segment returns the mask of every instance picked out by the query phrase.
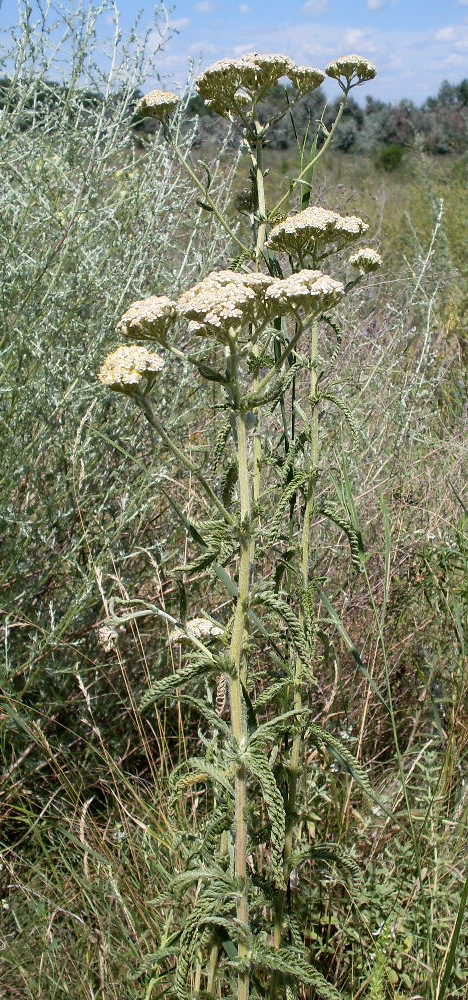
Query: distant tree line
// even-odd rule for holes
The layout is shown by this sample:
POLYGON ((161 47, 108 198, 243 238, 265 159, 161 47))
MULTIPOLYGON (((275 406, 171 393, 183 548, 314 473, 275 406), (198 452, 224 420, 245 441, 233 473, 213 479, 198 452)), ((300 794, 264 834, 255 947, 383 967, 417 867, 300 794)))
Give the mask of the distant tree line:
MULTIPOLYGON (((351 98, 338 128, 334 143, 335 147, 345 153, 357 153, 371 156, 387 170, 397 166, 406 150, 417 142, 427 152, 438 155, 464 152, 468 146, 468 78, 458 84, 442 83, 436 97, 429 97, 420 107, 406 99, 394 104, 367 97, 364 108, 351 98)), ((77 89, 52 81, 12 81, 5 75, 0 81, 0 113, 15 113, 19 129, 27 129, 33 121, 37 124, 41 117, 48 118, 54 107, 68 105, 70 116, 96 113, 104 99, 100 93, 85 89, 77 89)), ((286 150, 295 147, 295 129, 302 135, 309 121, 312 130, 320 120, 329 128, 337 115, 338 101, 328 103, 321 87, 297 104, 294 110, 294 125, 289 114, 283 117, 270 134, 271 148, 286 150)), ((186 114, 192 128, 194 116, 199 116, 197 143, 205 143, 208 133, 217 134, 228 126, 195 95, 187 103, 186 114)), ((276 106, 284 105, 288 89, 278 86, 270 91, 266 115, 276 106)), ((159 126, 146 120, 135 127, 135 139, 159 126)), ((141 91, 135 91, 128 112, 141 95, 141 91)), ((107 99, 106 112, 112 112, 112 100, 107 99)))
MULTIPOLYGON (((430 97, 419 107, 408 99, 393 104, 367 97, 366 105, 362 108, 354 99, 350 99, 337 131, 333 146, 346 153, 356 153, 374 156, 387 170, 398 164, 405 149, 411 148, 417 140, 424 150, 433 154, 462 153, 468 148, 468 78, 455 85, 443 82, 436 97, 430 97)), ((294 108, 294 118, 298 132, 302 134, 309 120, 313 125, 321 120, 329 128, 336 117, 339 101, 328 103, 320 87, 294 108)), ((286 150, 295 145, 294 127, 290 116, 285 116, 271 132, 271 147, 286 150)), ((189 102, 188 110, 200 115, 200 127, 203 132, 213 127, 215 115, 208 111, 197 96, 189 102)), ((284 104, 285 88, 277 87, 270 92, 269 101, 271 105, 284 104)))

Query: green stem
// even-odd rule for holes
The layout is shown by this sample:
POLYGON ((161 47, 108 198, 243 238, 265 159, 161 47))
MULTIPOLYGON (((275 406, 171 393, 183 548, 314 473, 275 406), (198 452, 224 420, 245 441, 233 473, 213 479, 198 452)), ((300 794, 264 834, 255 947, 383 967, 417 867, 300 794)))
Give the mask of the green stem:
POLYGON ((234 520, 220 501, 199 469, 177 446, 168 435, 159 419, 155 414, 151 407, 148 399, 140 393, 135 392, 131 394, 143 411, 148 421, 157 431, 164 443, 172 453, 194 476, 198 481, 211 501, 227 523, 232 526, 234 525, 234 520))
MULTIPOLYGON (((310 526, 313 514, 316 482, 319 456, 319 441, 318 408, 316 398, 318 377, 317 372, 318 346, 318 323, 316 319, 312 325, 311 348, 310 401, 312 409, 311 420, 311 450, 306 502, 302 531, 301 560, 302 587, 305 593, 309 580, 310 526)), ((285 884, 289 882, 295 822, 295 812, 302 743, 301 733, 294 736, 290 760, 284 854, 284 870, 285 884)), ((278 893, 275 909, 274 946, 276 950, 281 947, 283 915, 286 891, 282 890, 278 893)), ((294 683, 294 709, 299 713, 302 708, 301 688, 303 677, 303 665, 300 657, 296 657, 294 683)), ((270 994, 271 1000, 276 1000, 278 983, 276 973, 272 978, 270 994)), ((301 607, 299 618, 302 627, 304 624, 304 613, 301 607)))
POLYGON ((331 128, 323 145, 319 151, 300 173, 293 183, 291 188, 287 191, 275 205, 270 214, 272 218, 277 214, 284 203, 298 184, 304 177, 308 171, 312 169, 320 158, 328 148, 333 139, 347 103, 347 92, 345 92, 343 97, 335 120, 331 128))
MULTIPOLYGON (((251 554, 250 509, 250 491, 245 414, 237 408, 236 423, 241 531, 238 595, 231 641, 230 654, 233 670, 230 685, 231 726, 235 743, 242 749, 246 740, 246 736, 242 705, 242 683, 246 680, 242 668, 242 660, 246 611, 249 592, 251 554)), ((247 834, 245 813, 246 809, 246 777, 245 766, 238 762, 235 775, 235 874, 239 889, 237 904, 237 919, 245 930, 241 932, 238 948, 238 957, 241 962, 246 962, 249 948, 247 939, 249 920, 247 885, 247 834)), ((235 345, 231 343, 231 375, 234 400, 238 405, 240 396, 238 382, 237 359, 235 345)), ((249 1000, 249 968, 240 968, 238 979, 238 1000, 249 1000)))
MULTIPOLYGON (((256 237, 255 256, 255 269, 259 272, 266 234, 266 202, 262 160, 263 146, 263 139, 261 135, 257 135, 254 154, 252 149, 252 155, 255 171, 255 184, 257 196, 257 211, 259 218, 256 237)), ((262 451, 260 438, 257 433, 254 438, 253 499, 259 501, 261 488, 261 475, 260 471, 262 451)), ((257 394, 258 384, 258 372, 256 370, 253 381, 253 393, 257 394)), ((259 349, 257 339, 252 346, 252 352, 255 357, 259 358, 259 349)), ((258 134, 262 126, 256 121, 255 126, 258 134)))
POLYGON ((261 393, 274 376, 278 374, 287 358, 298 342, 303 332, 303 325, 304 325, 297 314, 294 314, 298 324, 296 332, 287 345, 274 365, 259 383, 256 388, 257 393, 261 393))

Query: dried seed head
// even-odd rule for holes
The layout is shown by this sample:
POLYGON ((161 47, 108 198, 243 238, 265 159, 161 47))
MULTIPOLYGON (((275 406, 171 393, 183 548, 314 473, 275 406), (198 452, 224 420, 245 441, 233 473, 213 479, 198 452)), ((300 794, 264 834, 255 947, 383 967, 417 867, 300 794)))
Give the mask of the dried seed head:
POLYGON ((317 245, 332 242, 338 238, 341 244, 362 235, 368 228, 367 224, 357 217, 353 216, 342 217, 338 213, 318 207, 309 207, 294 215, 288 216, 286 219, 272 227, 267 243, 272 248, 280 251, 308 253, 316 250, 317 245))
POLYGON ((144 339, 155 340, 163 346, 167 345, 167 335, 177 318, 177 305, 166 296, 152 296, 145 299, 135 301, 124 314, 115 328, 119 334, 144 339))
POLYGON ((332 62, 325 67, 325 73, 332 78, 338 80, 343 77, 349 85, 355 76, 356 78, 355 83, 361 83, 373 79, 376 75, 376 69, 374 65, 364 58, 355 54, 351 54, 337 59, 332 62))
POLYGON ((288 72, 288 76, 298 93, 298 96, 303 96, 318 88, 325 78, 324 73, 318 69, 310 67, 297 66, 292 70, 288 72))
POLYGON ((170 641, 177 642, 190 641, 190 633, 197 639, 206 641, 217 637, 223 634, 223 629, 208 619, 203 617, 197 617, 187 621, 185 629, 176 626, 170 633, 170 641))
POLYGON ((126 345, 120 347, 106 358, 98 374, 99 381, 113 390, 127 392, 140 384, 143 378, 152 379, 164 366, 164 362, 158 355, 152 354, 144 347, 136 345, 126 345))
POLYGON ((103 648, 105 652, 109 652, 115 649, 117 646, 119 635, 116 629, 108 626, 101 626, 98 630, 97 634, 98 638, 98 644, 103 648))
POLYGON ((180 102, 180 98, 176 94, 156 89, 143 96, 136 104, 134 112, 135 117, 141 118, 152 117, 163 121, 177 106, 180 102))
POLYGON ((262 322, 266 315, 265 291, 275 279, 266 275, 252 272, 241 273, 228 270, 213 272, 181 296, 178 303, 179 314, 190 320, 189 332, 199 335, 212 336, 224 343, 243 326, 249 322, 262 322))
POLYGON ((303 307, 308 314, 313 313, 317 315, 334 305, 344 295, 344 287, 342 283, 316 270, 304 269, 284 279, 277 279, 267 291, 265 297, 272 307, 272 312, 283 313, 293 308, 303 307))
POLYGON ((363 248, 352 253, 349 259, 349 262, 353 267, 358 268, 365 273, 370 273, 380 268, 382 264, 382 258, 376 251, 371 248, 363 248))

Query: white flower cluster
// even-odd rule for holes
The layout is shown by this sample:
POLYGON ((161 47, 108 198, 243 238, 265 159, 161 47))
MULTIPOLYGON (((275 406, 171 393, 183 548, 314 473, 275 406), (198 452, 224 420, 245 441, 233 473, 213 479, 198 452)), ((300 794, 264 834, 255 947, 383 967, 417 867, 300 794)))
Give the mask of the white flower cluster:
POLYGON ((348 85, 355 79, 355 85, 373 79, 376 75, 376 69, 374 65, 364 58, 355 54, 351 54, 337 59, 328 64, 325 68, 326 75, 339 81, 343 77, 348 85))
POLYGON ((289 253, 304 253, 316 252, 318 245, 333 242, 337 242, 342 245, 349 241, 360 237, 368 228, 367 224, 355 216, 341 216, 336 212, 317 207, 309 207, 298 213, 290 216, 273 226, 269 234, 268 245, 273 249, 289 253))
MULTIPOLYGON (((178 318, 188 320, 188 331, 199 336, 211 337, 226 345, 250 322, 262 327, 274 317, 303 308, 308 316, 317 316, 335 304, 345 292, 342 283, 317 270, 304 269, 283 279, 255 272, 215 271, 182 294, 177 303, 164 296, 134 301, 117 325, 118 332, 144 339, 154 339, 167 348, 167 333, 178 318)), ((158 355, 150 353, 145 347, 133 344, 121 346, 106 358, 98 374, 99 381, 112 389, 127 392, 141 383, 144 378, 151 381, 164 366, 164 362, 158 355)))
POLYGON ((382 258, 376 251, 371 248, 362 248, 350 255, 349 262, 352 266, 359 269, 365 273, 370 273, 380 268, 382 264, 382 258))
POLYGON ((267 302, 271 302, 273 307, 272 312, 278 314, 288 311, 292 308, 304 307, 309 315, 320 313, 334 305, 344 295, 344 287, 342 283, 316 270, 304 269, 284 279, 275 281, 266 292, 267 302))
POLYGON ((199 335, 210 335, 223 343, 244 325, 249 322, 262 322, 266 317, 265 291, 275 279, 263 274, 250 272, 236 272, 228 270, 213 271, 204 279, 183 294, 178 303, 179 314, 189 320, 189 332, 199 335))
POLYGON ((208 619, 203 617, 196 617, 187 621, 185 629, 176 626, 170 633, 170 639, 174 642, 190 641, 190 633, 196 638, 200 640, 208 640, 223 635, 223 629, 208 619))
POLYGON ((145 299, 135 301, 123 315, 116 328, 117 332, 125 336, 132 336, 142 339, 149 339, 157 341, 163 346, 167 346, 167 334, 177 318, 177 304, 165 296, 151 296, 145 299))
POLYGON ((104 385, 112 389, 125 391, 129 388, 138 386, 145 377, 151 380, 164 366, 164 362, 158 355, 152 354, 144 347, 135 345, 129 345, 120 347, 106 358, 98 374, 99 381, 104 385))
POLYGON ((142 97, 137 103, 135 107, 134 114, 136 118, 152 117, 162 121, 175 110, 181 99, 176 94, 155 89, 142 97))
POLYGON ((299 97, 317 88, 324 81, 324 73, 318 69, 298 66, 286 56, 281 54, 262 55, 257 53, 250 53, 236 59, 223 59, 215 63, 203 72, 196 80, 196 87, 201 98, 216 112, 223 115, 238 112, 240 108, 260 99, 269 88, 278 83, 281 78, 287 76, 298 92, 299 97))

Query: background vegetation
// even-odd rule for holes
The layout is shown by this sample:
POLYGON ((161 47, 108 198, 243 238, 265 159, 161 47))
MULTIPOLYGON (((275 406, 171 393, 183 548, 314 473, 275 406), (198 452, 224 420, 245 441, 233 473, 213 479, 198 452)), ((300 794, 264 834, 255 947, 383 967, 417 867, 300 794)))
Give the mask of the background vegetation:
MULTIPOLYGON (((1 591, 2 901, 0 994, 6 997, 149 998, 160 996, 152 954, 164 944, 169 917, 153 903, 169 877, 172 834, 167 821, 167 774, 199 741, 196 718, 170 705, 143 723, 135 707, 150 680, 177 666, 162 627, 129 629, 104 647, 98 633, 115 597, 148 597, 177 613, 178 601, 164 569, 174 552, 188 545, 173 516, 170 499, 196 514, 193 488, 130 409, 98 389, 94 372, 115 342, 114 326, 127 304, 147 294, 175 294, 232 257, 232 247, 168 155, 159 132, 152 137, 129 128, 136 89, 151 70, 144 48, 121 44, 117 29, 111 63, 97 67, 91 45, 104 10, 80 8, 59 29, 69 68, 64 86, 53 85, 57 30, 35 29, 27 13, 3 57, 0 128, 3 161, 0 216, 1 416, 1 591)), ((467 388, 466 129, 467 83, 456 87, 445 84, 423 107, 351 104, 335 150, 314 178, 314 202, 365 217, 385 266, 340 318, 345 331, 341 370, 348 380, 361 444, 344 468, 336 456, 343 429, 337 419, 327 421, 324 453, 349 504, 351 487, 366 547, 369 586, 352 572, 340 533, 317 548, 316 570, 328 578, 332 610, 323 617, 330 650, 322 665, 317 715, 366 765, 386 813, 354 791, 332 763, 308 788, 311 838, 339 841, 353 853, 362 875, 352 888, 326 863, 320 879, 310 877, 310 953, 344 997, 464 998, 468 937, 463 917, 467 887, 467 617, 468 613, 467 388)), ((181 367, 161 383, 160 414, 192 458, 209 467, 216 430, 206 419, 203 394, 181 367)), ((233 212, 242 202, 243 188, 232 184, 233 139, 195 117, 193 100, 180 116, 181 139, 195 166, 208 140, 213 195, 233 212)), ((285 128, 272 143, 271 172, 293 173, 296 163, 291 132, 285 128)), ((202 794, 181 805, 180 826, 204 807, 202 794)), ((322 104, 300 111, 319 118, 322 104)))

